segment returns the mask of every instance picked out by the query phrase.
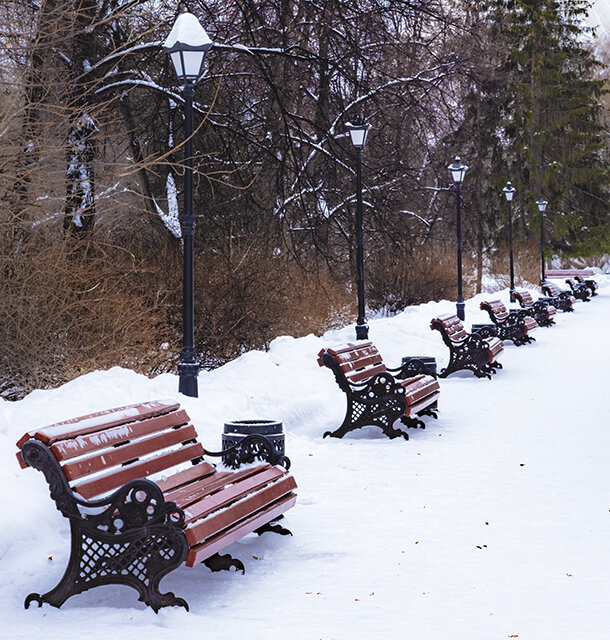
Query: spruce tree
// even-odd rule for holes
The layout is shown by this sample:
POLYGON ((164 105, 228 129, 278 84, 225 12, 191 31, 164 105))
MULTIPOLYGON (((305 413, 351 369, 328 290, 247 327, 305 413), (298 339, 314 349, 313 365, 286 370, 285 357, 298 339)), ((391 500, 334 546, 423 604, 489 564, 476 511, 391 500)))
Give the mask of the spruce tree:
POLYGON ((548 235, 556 248, 574 252, 604 250, 603 243, 610 243, 608 232, 608 168, 605 164, 602 151, 606 145, 601 120, 601 97, 604 90, 599 71, 601 66, 587 45, 589 32, 584 22, 590 3, 586 0, 500 0, 496 2, 495 21, 504 25, 498 32, 506 50, 506 60, 500 72, 507 92, 507 119, 505 125, 507 140, 507 159, 517 187, 525 197, 529 226, 525 230, 529 235, 540 226, 535 200, 542 197, 550 202, 547 211, 550 220, 548 235))

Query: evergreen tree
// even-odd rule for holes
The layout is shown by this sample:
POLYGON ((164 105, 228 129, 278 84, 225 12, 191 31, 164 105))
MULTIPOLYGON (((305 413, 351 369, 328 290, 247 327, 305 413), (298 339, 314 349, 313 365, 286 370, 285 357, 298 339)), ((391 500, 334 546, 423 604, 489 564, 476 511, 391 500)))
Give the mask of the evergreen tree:
POLYGON ((586 0, 500 0, 495 3, 495 22, 503 27, 497 31, 506 50, 506 60, 501 72, 507 92, 507 156, 514 182, 525 198, 529 227, 524 228, 528 235, 540 225, 535 201, 542 197, 550 202, 547 212, 551 220, 549 234, 555 248, 576 252, 600 250, 602 246, 587 246, 590 238, 608 237, 608 197, 607 186, 608 168, 604 163, 602 151, 606 145, 603 133, 600 98, 603 92, 603 81, 596 75, 601 65, 595 58, 587 44, 588 29, 583 22, 591 3, 586 0))

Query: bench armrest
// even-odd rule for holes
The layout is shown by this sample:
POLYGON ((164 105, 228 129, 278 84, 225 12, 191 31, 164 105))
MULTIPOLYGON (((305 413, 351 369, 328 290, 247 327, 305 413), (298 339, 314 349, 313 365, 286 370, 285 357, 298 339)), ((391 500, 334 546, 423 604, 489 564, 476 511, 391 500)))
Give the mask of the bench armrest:
POLYGON ((263 435, 259 434, 253 434, 246 436, 233 446, 218 452, 205 451, 206 455, 214 457, 228 456, 237 465, 254 462, 255 459, 264 460, 273 465, 281 465, 287 470, 291 467, 291 461, 287 456, 277 453, 270 440, 263 435))
POLYGON ((523 321, 524 317, 531 316, 531 309, 509 309, 509 318, 519 321, 523 321))
POLYGON ((90 527, 102 530, 112 534, 124 533, 125 531, 155 524, 166 524, 180 528, 184 522, 184 513, 172 502, 166 501, 160 488, 153 481, 143 478, 130 481, 104 498, 96 500, 86 500, 73 491, 64 475, 58 462, 46 445, 34 439, 25 442, 20 450, 26 464, 41 471, 49 484, 51 496, 60 512, 69 519, 84 522, 90 527))
MULTIPOLYGON (((420 360, 411 360, 408 362, 404 362, 401 366, 393 368, 386 368, 396 379, 403 380, 422 374, 427 375, 432 375, 426 371, 425 364, 420 360)), ((431 376, 436 378, 436 375, 431 376)))

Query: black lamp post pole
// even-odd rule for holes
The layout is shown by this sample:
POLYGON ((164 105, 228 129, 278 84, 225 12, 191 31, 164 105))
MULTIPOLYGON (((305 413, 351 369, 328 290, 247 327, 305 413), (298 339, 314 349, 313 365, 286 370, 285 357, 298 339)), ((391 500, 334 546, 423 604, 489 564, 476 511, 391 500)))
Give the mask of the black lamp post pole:
POLYGON ((456 190, 457 225, 457 263, 458 285, 458 293, 456 305, 458 319, 465 321, 465 306, 463 298, 462 281, 462 243, 461 220, 461 182, 455 182, 456 190))
POLYGON ((544 211, 540 210, 540 242, 541 264, 541 283, 545 283, 545 268, 544 235, 544 211))
POLYGON ((515 303, 515 293, 514 270, 513 243, 512 224, 512 204, 510 199, 507 202, 508 207, 509 223, 509 245, 510 267, 510 287, 509 291, 510 295, 510 301, 515 303))
POLYGON ((183 346, 178 367, 179 379, 179 392, 191 397, 198 397, 198 386, 197 379, 200 366, 198 362, 194 346, 194 303, 193 254, 195 220, 193 209, 193 172, 192 168, 193 102, 194 84, 187 80, 184 87, 185 101, 185 167, 184 186, 185 190, 184 213, 182 221, 183 241, 184 245, 183 250, 184 261, 183 266, 183 346))
POLYGON ((363 217, 362 190, 361 159, 361 148, 357 147, 356 154, 357 168, 356 166, 357 194, 356 223, 357 253, 357 284, 358 306, 358 316, 356 326, 356 336, 358 340, 364 340, 368 339, 368 327, 366 323, 365 312, 365 295, 364 272, 364 240, 363 217))

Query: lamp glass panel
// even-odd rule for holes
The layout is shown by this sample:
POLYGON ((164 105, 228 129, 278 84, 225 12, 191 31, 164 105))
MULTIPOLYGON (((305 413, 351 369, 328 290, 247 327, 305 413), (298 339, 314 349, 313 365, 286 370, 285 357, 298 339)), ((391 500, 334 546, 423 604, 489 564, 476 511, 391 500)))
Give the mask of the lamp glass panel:
POLYGON ((507 201, 509 202, 513 200, 513 198, 515 191, 514 189, 506 189, 505 187, 504 192, 505 196, 507 201))
POLYGON ((176 51, 169 54, 175 69, 176 75, 180 78, 184 78, 184 71, 182 63, 181 55, 181 51, 176 51))
POLYGON ((463 182, 466 170, 466 167, 462 166, 457 167, 459 168, 452 168, 451 171, 454 182, 458 183, 462 183, 463 182))
POLYGON ((363 147, 365 143, 366 138, 367 130, 366 128, 354 128, 349 130, 352 141, 353 147, 363 147))
POLYGON ((203 51, 183 51, 182 53, 184 61, 184 76, 188 78, 197 78, 201 70, 203 59, 205 55, 203 51))

